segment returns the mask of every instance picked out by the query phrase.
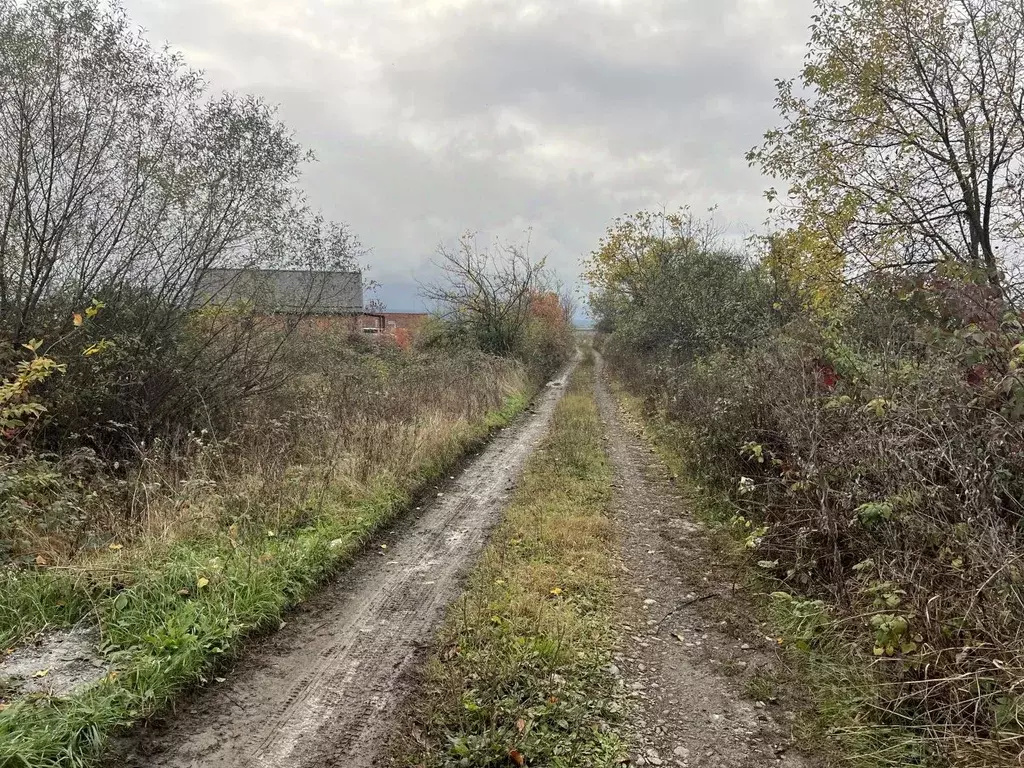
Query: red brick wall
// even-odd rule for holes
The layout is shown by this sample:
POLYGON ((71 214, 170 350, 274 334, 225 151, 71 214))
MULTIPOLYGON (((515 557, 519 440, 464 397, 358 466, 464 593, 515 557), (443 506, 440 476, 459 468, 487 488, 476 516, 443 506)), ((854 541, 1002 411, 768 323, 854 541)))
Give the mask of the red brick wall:
MULTIPOLYGON (((366 334, 386 337, 403 348, 410 346, 415 335, 430 316, 425 313, 384 313, 380 314, 334 315, 311 316, 303 319, 300 324, 300 331, 330 332, 344 334, 356 333, 363 334, 366 329, 376 329, 377 334, 366 334)), ((283 325, 287 322, 285 318, 276 318, 283 325)))
POLYGON ((390 331, 394 329, 401 329, 413 332, 417 331, 429 317, 427 313, 384 313, 386 328, 390 331))
POLYGON ((370 314, 364 314, 354 317, 354 329, 361 332, 365 329, 376 329, 380 332, 385 332, 385 324, 384 319, 380 315, 370 314))

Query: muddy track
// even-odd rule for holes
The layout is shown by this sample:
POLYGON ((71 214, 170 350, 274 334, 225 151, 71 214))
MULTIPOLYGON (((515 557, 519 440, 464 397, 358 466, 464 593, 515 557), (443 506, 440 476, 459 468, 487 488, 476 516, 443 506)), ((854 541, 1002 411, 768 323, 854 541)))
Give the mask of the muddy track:
POLYGON ((284 628, 248 654, 225 674, 227 680, 199 692, 174 715, 140 728, 115 748, 110 768, 221 768, 293 768, 373 765, 393 720, 392 715, 407 690, 410 664, 433 636, 446 605, 458 596, 461 578, 481 550, 528 456, 543 436, 566 379, 565 374, 538 397, 532 412, 498 435, 418 516, 379 541, 387 546, 364 552, 343 576, 290 616, 284 628))
POLYGON ((719 556, 707 530, 694 517, 692 505, 670 481, 665 468, 643 436, 641 426, 630 421, 609 391, 599 355, 597 397, 615 471, 614 513, 619 536, 623 571, 618 598, 623 646, 615 662, 634 701, 626 735, 633 748, 631 764, 691 768, 810 768, 816 764, 795 752, 790 715, 781 702, 754 701, 743 696, 752 677, 773 669, 778 662, 775 646, 756 619, 757 612, 733 582, 736 574, 719 556))

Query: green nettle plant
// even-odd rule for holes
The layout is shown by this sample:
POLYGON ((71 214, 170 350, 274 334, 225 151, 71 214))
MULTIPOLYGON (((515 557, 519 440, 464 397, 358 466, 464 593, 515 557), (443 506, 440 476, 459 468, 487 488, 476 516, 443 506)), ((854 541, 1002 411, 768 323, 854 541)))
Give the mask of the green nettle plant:
MULTIPOLYGON (((104 302, 95 299, 81 312, 74 312, 71 317, 72 330, 63 337, 49 344, 42 339, 31 339, 20 346, 29 356, 16 362, 12 373, 0 382, 0 432, 6 440, 24 439, 30 427, 35 426, 49 409, 39 398, 37 390, 56 374, 65 374, 69 368, 67 362, 58 362, 56 357, 61 349, 69 346, 86 328, 87 324, 92 324, 106 306, 104 302)), ((115 345, 109 340, 104 338, 86 339, 78 354, 82 358, 91 358, 109 351, 115 345)))

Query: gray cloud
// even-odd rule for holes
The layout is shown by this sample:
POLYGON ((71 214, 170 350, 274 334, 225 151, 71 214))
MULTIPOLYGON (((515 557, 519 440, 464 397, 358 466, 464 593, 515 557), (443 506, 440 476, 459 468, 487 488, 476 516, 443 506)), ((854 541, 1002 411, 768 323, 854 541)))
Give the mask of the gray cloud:
POLYGON ((537 3, 501 0, 125 0, 129 15, 146 29, 151 41, 183 50, 189 63, 205 70, 214 87, 251 91, 281 105, 281 116, 319 157, 304 180, 311 200, 330 217, 349 222, 371 249, 372 275, 385 286, 381 295, 396 309, 414 306, 414 279, 428 279, 435 246, 468 230, 479 231, 482 238, 519 238, 529 228, 534 253, 546 254, 565 282, 574 282, 579 263, 613 217, 649 205, 719 206, 719 217, 741 235, 758 229, 764 216, 763 181, 742 156, 773 123, 773 79, 797 73, 812 0, 562 0, 537 3))

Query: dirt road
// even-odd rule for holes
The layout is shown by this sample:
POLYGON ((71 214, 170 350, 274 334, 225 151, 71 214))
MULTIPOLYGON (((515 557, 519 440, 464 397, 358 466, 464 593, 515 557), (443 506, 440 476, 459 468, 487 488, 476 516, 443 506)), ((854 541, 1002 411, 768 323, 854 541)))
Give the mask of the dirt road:
POLYGON ((692 507, 668 479, 666 469, 643 437, 639 425, 632 423, 609 393, 599 362, 597 399, 607 432, 609 453, 615 468, 614 512, 620 539, 622 570, 620 595, 623 647, 616 660, 627 689, 636 700, 627 737, 632 747, 634 765, 681 766, 696 768, 807 768, 812 765, 794 751, 790 718, 777 700, 757 701, 745 695, 756 679, 768 679, 777 659, 772 644, 741 591, 733 589, 733 572, 722 562, 707 531, 692 518, 692 507))
POLYGON ((345 575, 290 617, 286 626, 226 673, 226 681, 200 692, 175 715, 141 729, 117 748, 109 766, 156 768, 296 768, 338 766, 353 768, 372 765, 407 685, 405 675, 418 650, 431 640, 446 605, 458 595, 461 576, 476 558, 524 462, 543 435, 566 380, 564 376, 538 398, 533 412, 499 435, 418 517, 380 540, 384 546, 362 555, 345 575))

